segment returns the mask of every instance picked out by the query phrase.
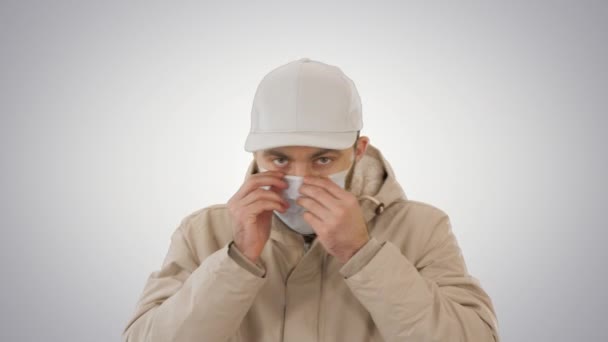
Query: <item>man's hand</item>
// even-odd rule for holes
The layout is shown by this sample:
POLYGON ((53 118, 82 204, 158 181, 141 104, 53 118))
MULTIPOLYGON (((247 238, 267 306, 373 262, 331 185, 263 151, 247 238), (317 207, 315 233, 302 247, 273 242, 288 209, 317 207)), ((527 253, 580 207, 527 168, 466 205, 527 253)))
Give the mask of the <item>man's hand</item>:
POLYGON ((229 212, 232 218, 233 226, 233 237, 236 247, 240 251, 253 262, 257 261, 270 235, 270 228, 273 209, 285 213, 289 204, 280 194, 282 190, 288 187, 287 183, 283 178, 284 174, 276 171, 269 171, 255 174, 250 177, 245 181, 237 192, 229 199, 228 204, 229 212), (260 188, 264 186, 270 186, 268 190, 260 188))
POLYGON ((295 202, 308 210, 303 213, 303 217, 315 231, 320 242, 328 252, 344 264, 363 246, 370 240, 368 229, 360 206, 356 197, 351 193, 343 189, 328 178, 306 176, 299 190, 302 195, 295 202))

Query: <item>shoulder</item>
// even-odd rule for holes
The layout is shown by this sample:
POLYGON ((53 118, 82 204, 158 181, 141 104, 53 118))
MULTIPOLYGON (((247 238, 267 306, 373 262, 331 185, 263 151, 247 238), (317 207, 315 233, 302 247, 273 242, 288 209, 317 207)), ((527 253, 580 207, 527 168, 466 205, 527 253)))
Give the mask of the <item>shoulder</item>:
POLYGON ((377 218, 373 228, 373 235, 377 237, 380 241, 390 241, 395 245, 411 260, 418 260, 430 246, 433 246, 446 239, 451 234, 451 230, 449 218, 445 211, 434 205, 425 202, 406 199, 399 199, 389 205, 381 215, 377 218))
POLYGON ((214 204, 201 208, 195 210, 183 217, 174 234, 181 234, 186 242, 196 255, 201 259, 228 244, 232 239, 232 222, 228 211, 227 204, 223 203, 221 204, 214 204))
POLYGON ((222 203, 220 204, 214 204, 201 208, 192 211, 183 218, 182 219, 180 225, 184 229, 197 229, 197 227, 201 227, 202 224, 211 222, 226 218, 228 215, 228 211, 227 204, 222 203))
POLYGON ((386 209, 383 215, 399 217, 398 218, 416 221, 419 220, 429 222, 440 220, 448 219, 448 214, 442 209, 434 205, 425 202, 408 199, 399 199, 389 205, 386 209))

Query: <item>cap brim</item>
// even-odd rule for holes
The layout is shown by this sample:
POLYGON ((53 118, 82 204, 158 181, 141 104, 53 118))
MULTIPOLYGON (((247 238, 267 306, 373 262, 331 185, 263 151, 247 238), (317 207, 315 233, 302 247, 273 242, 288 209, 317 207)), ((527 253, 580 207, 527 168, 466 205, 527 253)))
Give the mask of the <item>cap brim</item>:
POLYGON ((333 149, 345 149, 354 145, 357 134, 356 130, 351 132, 274 132, 254 133, 250 132, 245 143, 245 151, 250 152, 272 148, 287 146, 304 146, 333 149))

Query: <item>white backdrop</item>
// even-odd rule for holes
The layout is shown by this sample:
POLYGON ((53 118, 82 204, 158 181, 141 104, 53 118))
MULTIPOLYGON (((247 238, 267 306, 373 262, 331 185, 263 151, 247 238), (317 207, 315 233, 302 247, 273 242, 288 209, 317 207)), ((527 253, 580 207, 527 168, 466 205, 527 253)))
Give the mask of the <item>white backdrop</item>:
POLYGON ((159 268, 169 245, 170 235, 184 216, 207 205, 225 202, 239 188, 251 156, 242 148, 249 128, 250 107, 257 84, 268 71, 295 58, 308 57, 339 66, 355 82, 363 102, 365 136, 387 156, 409 198, 430 203, 448 212, 470 272, 477 278, 495 303, 503 341, 598 341, 607 339, 606 253, 607 168, 608 4, 601 1, 511 1, 500 4, 478 3, 330 2, 184 2, 132 4, 121 2, 2 1, 0 8, 0 228, 1 303, 0 341, 117 341, 149 274, 159 268))

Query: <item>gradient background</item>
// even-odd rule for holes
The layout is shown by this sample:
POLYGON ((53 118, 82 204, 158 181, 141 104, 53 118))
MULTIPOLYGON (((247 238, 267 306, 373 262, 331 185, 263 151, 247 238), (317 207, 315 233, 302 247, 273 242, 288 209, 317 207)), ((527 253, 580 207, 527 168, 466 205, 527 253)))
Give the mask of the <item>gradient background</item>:
POLYGON ((596 341, 608 339, 606 223, 608 96, 608 1, 540 1, 412 3, 401 2, 239 2, 152 2, 2 1, 0 7, 0 154, 2 170, 0 181, 0 275, 0 341, 117 341, 149 274, 160 267, 169 244, 171 234, 185 215, 210 204, 226 202, 241 184, 251 155, 243 150, 254 92, 262 76, 275 67, 303 56, 339 66, 356 83, 363 102, 365 136, 387 156, 409 198, 430 203, 448 212, 470 271, 493 298, 503 341, 596 341))

